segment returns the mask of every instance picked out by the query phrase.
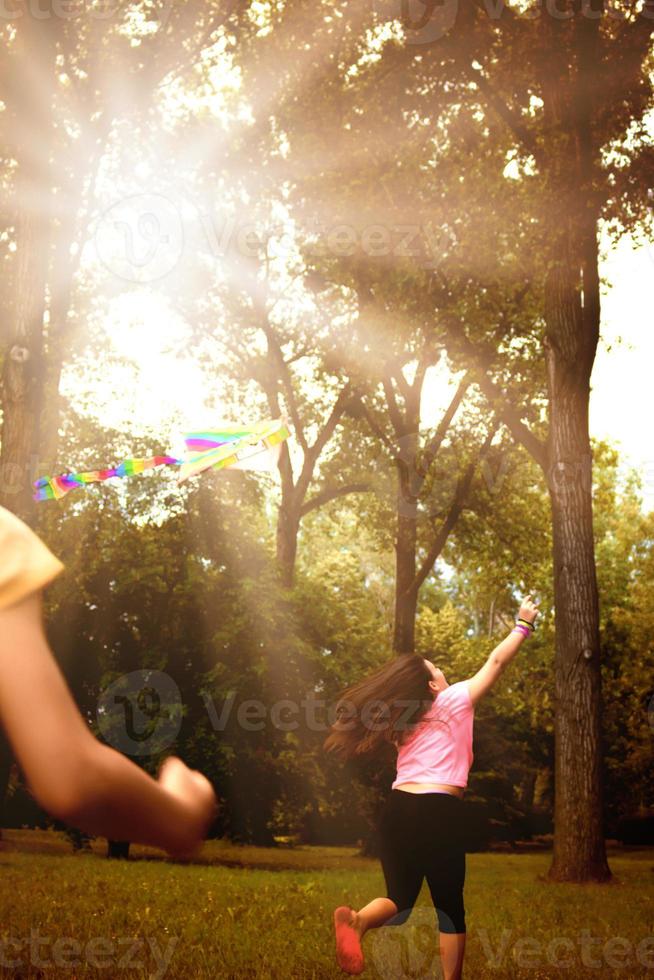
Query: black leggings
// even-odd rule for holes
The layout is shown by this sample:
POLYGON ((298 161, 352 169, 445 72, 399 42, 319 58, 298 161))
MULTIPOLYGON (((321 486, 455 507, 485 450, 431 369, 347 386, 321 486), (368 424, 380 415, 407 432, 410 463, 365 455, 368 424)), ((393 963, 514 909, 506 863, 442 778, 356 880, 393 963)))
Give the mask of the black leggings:
POLYGON ((465 876, 465 845, 463 825, 463 800, 451 794, 436 792, 416 794, 394 789, 384 811, 380 825, 381 857, 388 898, 398 907, 398 913, 388 924, 401 924, 407 920, 419 894, 425 876, 437 914, 440 931, 444 933, 462 933, 466 931, 463 892, 465 876))

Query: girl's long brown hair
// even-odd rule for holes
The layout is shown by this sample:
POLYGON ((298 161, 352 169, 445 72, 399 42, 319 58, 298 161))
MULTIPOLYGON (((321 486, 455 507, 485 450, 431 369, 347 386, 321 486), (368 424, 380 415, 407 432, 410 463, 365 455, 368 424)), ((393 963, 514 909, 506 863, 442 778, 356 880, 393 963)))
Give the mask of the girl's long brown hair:
POLYGON ((344 759, 378 750, 387 742, 399 747, 413 731, 434 700, 434 694, 429 686, 432 676, 423 658, 415 653, 398 656, 345 691, 336 705, 336 719, 324 744, 325 750, 336 752, 344 759))

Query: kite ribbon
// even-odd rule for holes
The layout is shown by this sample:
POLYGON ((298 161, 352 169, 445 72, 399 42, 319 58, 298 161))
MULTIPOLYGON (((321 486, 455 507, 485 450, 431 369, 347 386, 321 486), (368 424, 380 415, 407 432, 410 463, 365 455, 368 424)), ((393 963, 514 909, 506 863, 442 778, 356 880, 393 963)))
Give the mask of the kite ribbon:
POLYGON ((185 436, 186 453, 183 459, 171 456, 156 456, 140 459, 134 458, 126 459, 116 467, 100 470, 41 478, 34 483, 35 490, 34 499, 38 501, 62 498, 72 489, 107 480, 116 477, 120 478, 140 474, 148 470, 164 466, 179 466, 178 483, 209 469, 273 470, 277 464, 283 442, 291 435, 283 419, 258 423, 252 426, 226 426, 222 429, 190 433, 185 436))

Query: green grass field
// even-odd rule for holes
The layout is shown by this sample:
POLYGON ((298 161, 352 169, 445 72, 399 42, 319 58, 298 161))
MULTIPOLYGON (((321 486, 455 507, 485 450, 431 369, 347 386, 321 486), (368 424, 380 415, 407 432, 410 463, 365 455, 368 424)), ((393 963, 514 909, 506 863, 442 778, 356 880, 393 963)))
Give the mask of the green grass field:
MULTIPOLYGON (((132 977, 137 978, 342 978, 335 965, 330 913, 337 904, 361 905, 384 890, 378 862, 357 856, 353 849, 311 847, 270 849, 232 846, 216 840, 206 844, 199 860, 191 864, 173 863, 147 848, 135 847, 130 862, 105 860, 102 841, 89 853, 72 854, 68 842, 55 832, 7 831, 0 845, 0 977, 22 978, 132 977)), ((616 882, 608 886, 550 885, 538 879, 549 867, 550 854, 467 854, 466 900, 468 931, 465 976, 471 980, 570 977, 654 977, 654 852, 614 850, 609 855, 616 882)), ((388 980, 418 980, 440 976, 434 915, 426 887, 407 925, 379 930, 365 937, 366 977, 388 980)))

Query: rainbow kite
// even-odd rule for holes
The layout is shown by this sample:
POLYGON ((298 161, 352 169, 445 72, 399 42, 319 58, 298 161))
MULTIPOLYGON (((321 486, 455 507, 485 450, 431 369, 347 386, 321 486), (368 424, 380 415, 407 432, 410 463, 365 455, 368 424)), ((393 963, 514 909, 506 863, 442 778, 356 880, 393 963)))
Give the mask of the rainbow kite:
POLYGON ((149 470, 165 466, 179 467, 178 483, 210 469, 233 469, 269 471, 275 468, 279 459, 282 443, 291 435, 284 420, 259 422, 251 427, 228 425, 221 429, 190 433, 185 436, 186 454, 182 460, 166 454, 143 459, 127 459, 114 468, 42 478, 34 482, 34 499, 38 501, 63 498, 73 488, 117 478, 137 475, 149 470))

